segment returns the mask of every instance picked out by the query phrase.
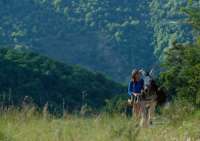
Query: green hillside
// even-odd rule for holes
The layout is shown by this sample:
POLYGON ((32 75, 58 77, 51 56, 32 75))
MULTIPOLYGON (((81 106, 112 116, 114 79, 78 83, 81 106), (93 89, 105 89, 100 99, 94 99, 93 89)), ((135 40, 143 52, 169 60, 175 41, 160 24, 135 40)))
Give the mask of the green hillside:
POLYGON ((183 12, 183 8, 198 7, 200 6, 200 4, 198 0, 194 0, 192 4, 189 0, 162 0, 164 1, 156 0, 152 0, 149 6, 150 8, 151 22, 150 22, 152 27, 154 31, 153 40, 154 52, 157 57, 158 58, 163 61, 164 52, 166 48, 171 47, 173 42, 176 41, 180 43, 188 43, 194 41, 193 35, 195 34, 192 30, 191 25, 187 25, 187 20, 188 16, 183 12))
POLYGON ((19 0, 2 0, 0 3, 0 7, 5 7, 0 10, 0 39, 0 46, 8 46, 28 48, 57 60, 67 63, 74 64, 79 64, 90 69, 100 71, 110 76, 115 80, 122 81, 129 80, 129 74, 133 67, 142 67, 149 68, 154 62, 153 48, 151 44, 152 40, 152 32, 151 28, 147 26, 149 18, 148 11, 148 0, 141 1, 139 0, 135 0, 130 2, 125 0, 117 1, 113 0, 109 1, 105 0, 72 0, 68 1, 62 0, 22 0, 19 4, 19 0), (148 60, 144 59, 148 55, 148 60))
MULTIPOLYGON (((5 8, 0 9, 0 39, 0 46, 7 46, 28 48, 42 54, 62 62, 69 64, 78 64, 91 70, 96 70, 112 77, 112 79, 123 82, 129 80, 129 75, 132 69, 136 67, 149 69, 154 66, 163 56, 163 51, 172 44, 173 41, 176 40, 183 43, 193 41, 191 26, 185 24, 186 16, 181 10, 182 7, 190 7, 188 0, 149 0, 134 0, 130 1, 124 0, 117 1, 113 0, 71 0, 67 1, 63 0, 21 0, 20 4, 18 0, 1 0, 0 6, 5 8)), ((198 0, 195 0, 192 5, 199 5, 198 0)))
POLYGON ((32 97, 33 101, 37 106, 42 107, 48 102, 50 109, 54 111, 58 112, 64 108, 69 111, 75 110, 79 110, 82 105, 86 104, 94 109, 97 109, 101 107, 105 104, 105 100, 122 93, 126 90, 123 86, 108 79, 100 73, 93 73, 87 70, 83 69, 78 66, 74 66, 66 65, 37 54, 25 51, 21 51, 16 49, 1 49, 0 52, 0 91, 1 101, 0 101, 3 106, 8 105, 21 105, 23 100, 26 95, 32 97))

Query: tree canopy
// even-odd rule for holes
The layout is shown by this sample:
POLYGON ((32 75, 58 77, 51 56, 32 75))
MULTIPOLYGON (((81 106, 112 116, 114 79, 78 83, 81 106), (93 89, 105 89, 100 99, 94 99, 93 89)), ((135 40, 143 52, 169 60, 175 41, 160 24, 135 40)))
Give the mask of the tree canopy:
POLYGON ((187 44, 177 43, 174 42, 173 46, 166 51, 165 54, 166 56, 164 66, 166 71, 161 74, 161 78, 163 81, 163 85, 168 89, 170 93, 176 95, 178 99, 180 99, 190 103, 191 104, 198 107, 200 106, 200 86, 199 88, 200 80, 200 44, 199 40, 200 34, 200 25, 199 21, 200 17, 200 9, 199 7, 196 7, 192 8, 187 8, 183 10, 189 15, 187 22, 193 26, 196 33, 194 37, 196 40, 192 43, 187 44))
POLYGON ((0 6, 5 8, 0 10, 0 39, 0 46, 8 46, 28 48, 48 56, 52 58, 66 63, 75 64, 79 64, 90 69, 100 71, 110 76, 115 80, 122 81, 129 80, 129 74, 134 67, 142 67, 147 68, 151 66, 154 61, 152 42, 152 32, 151 28, 147 26, 149 19, 148 0, 141 1, 139 0, 130 1, 124 0, 119 1, 111 0, 72 0, 68 1, 62 0, 22 0, 20 3, 16 0, 4 0, 0 2, 0 6), (148 56, 148 60, 146 60, 146 56, 148 56))
POLYGON ((100 73, 94 73, 82 68, 78 66, 72 66, 61 63, 40 55, 33 53, 16 49, 5 48, 0 50, 0 99, 1 105, 21 105, 25 96, 28 96, 32 98, 34 103, 39 107, 42 107, 48 102, 50 110, 54 113, 54 111, 59 112, 64 108, 69 111, 75 110, 79 110, 81 106, 85 105, 85 104, 92 107, 96 110, 105 105, 105 100, 118 95, 124 93, 126 89, 122 85, 112 81, 108 79, 100 73))

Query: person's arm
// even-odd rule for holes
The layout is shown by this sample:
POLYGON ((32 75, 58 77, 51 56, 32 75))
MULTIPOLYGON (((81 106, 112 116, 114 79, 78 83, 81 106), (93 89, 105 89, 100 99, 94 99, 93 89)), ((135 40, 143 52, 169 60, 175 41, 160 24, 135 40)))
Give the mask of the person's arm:
POLYGON ((132 91, 132 86, 133 88, 132 81, 130 81, 128 87, 128 95, 131 96, 133 92, 132 91))

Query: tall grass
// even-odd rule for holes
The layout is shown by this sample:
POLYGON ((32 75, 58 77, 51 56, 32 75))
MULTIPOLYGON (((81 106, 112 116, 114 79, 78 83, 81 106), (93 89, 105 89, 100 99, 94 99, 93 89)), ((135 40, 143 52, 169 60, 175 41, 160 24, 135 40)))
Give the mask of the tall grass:
POLYGON ((174 126, 171 122, 167 122, 166 118, 162 117, 157 117, 154 122, 154 126, 149 128, 139 128, 133 118, 127 118, 119 114, 113 115, 111 116, 105 113, 100 114, 92 117, 85 117, 77 115, 65 114, 65 118, 57 118, 50 115, 43 111, 43 113, 39 113, 34 110, 34 108, 29 108, 29 110, 20 110, 13 108, 9 108, 6 110, 2 110, 0 117, 0 141, 138 141, 166 141, 175 140, 179 141, 192 140, 200 140, 200 112, 195 112, 192 117, 182 121, 179 125, 174 126))

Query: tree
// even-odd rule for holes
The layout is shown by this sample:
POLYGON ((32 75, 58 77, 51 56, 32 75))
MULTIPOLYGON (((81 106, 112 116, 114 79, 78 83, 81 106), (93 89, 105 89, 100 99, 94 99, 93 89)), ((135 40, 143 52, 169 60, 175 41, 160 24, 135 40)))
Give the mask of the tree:
MULTIPOLYGON (((187 44, 174 43, 172 47, 167 50, 165 54, 166 56, 164 66, 166 71, 161 74, 161 78, 165 87, 168 88, 169 92, 177 96, 177 98, 186 101, 195 106, 199 107, 200 105, 200 86, 199 88, 200 80, 200 44, 198 40, 199 40, 197 37, 197 41, 193 43, 187 44)), ((199 6, 198 8, 190 9, 185 9, 185 12, 189 15, 188 22, 190 24, 194 27, 198 37, 199 37, 200 26, 199 21, 200 16, 199 9, 200 11, 199 6)))
MULTIPOLYGON (((164 51, 168 46, 169 48, 174 40, 175 40, 180 43, 189 42, 193 41, 193 35, 191 25, 186 24, 184 23, 187 18, 187 15, 181 11, 182 7, 190 7, 191 4, 189 4, 188 0, 166 0, 162 1, 158 0, 154 0, 150 3, 151 15, 151 26, 153 27, 154 31, 154 38, 153 42, 154 46, 154 52, 156 55, 160 60, 162 62, 164 55, 164 51)), ((196 1, 195 4, 197 3, 196 1)))
POLYGON ((34 103, 41 109, 47 102, 50 107, 51 112, 61 113, 63 109, 63 100, 65 104, 65 108, 70 112, 81 109, 82 104, 82 93, 87 94, 86 100, 86 104, 96 110, 104 106, 106 99, 110 99, 114 96, 122 94, 126 89, 122 85, 110 80, 103 75, 99 73, 94 73, 82 68, 78 66, 74 66, 63 64, 48 58, 35 53, 29 52, 25 50, 11 49, 9 48, 5 49, 0 49, 0 102, 2 102, 6 105, 3 106, 11 105, 20 106, 25 96, 32 97, 34 103), (2 97, 6 97, 3 100, 2 97))
POLYGON ((67 0, 22 0, 20 3, 16 0, 8 0, 6 1, 1 1, 0 6, 5 8, 0 9, 1 20, 0 27, 0 46, 8 46, 17 47, 21 46, 25 47, 52 58, 66 63, 77 64, 84 66, 95 71, 100 71, 110 76, 114 79, 120 81, 125 81, 129 79, 129 74, 134 67, 142 67, 147 68, 153 64, 154 60, 152 41, 152 31, 148 24, 149 19, 148 0, 136 0, 128 2, 127 0, 121 0, 116 2, 115 0, 67 0), (144 58, 148 55, 148 59, 144 58))

